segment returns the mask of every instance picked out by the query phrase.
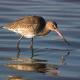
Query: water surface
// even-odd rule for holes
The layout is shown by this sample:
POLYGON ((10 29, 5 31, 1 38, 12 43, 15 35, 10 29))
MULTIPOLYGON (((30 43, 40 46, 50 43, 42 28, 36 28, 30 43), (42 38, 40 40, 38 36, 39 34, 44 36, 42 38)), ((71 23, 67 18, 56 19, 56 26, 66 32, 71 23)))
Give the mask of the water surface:
POLYGON ((34 40, 34 56, 31 60, 31 50, 29 49, 30 41, 32 40, 23 38, 20 43, 20 51, 19 53, 21 54, 19 58, 17 58, 18 51, 16 47, 16 44, 18 40, 20 37, 20 35, 14 33, 7 30, 3 29, 0 30, 0 80, 41 80, 80 80, 80 34, 80 1, 78 0, 0 0, 0 25, 4 25, 17 19, 23 16, 30 15, 36 15, 44 17, 47 21, 48 20, 56 21, 59 27, 59 28, 63 33, 66 39, 70 42, 70 46, 67 46, 58 36, 54 31, 54 33, 52 32, 48 35, 44 37, 36 37, 34 40), (66 49, 70 49, 70 51, 68 50, 66 49), (66 54, 70 53, 69 54, 69 55, 66 54), (65 60, 62 60, 63 59, 65 60))

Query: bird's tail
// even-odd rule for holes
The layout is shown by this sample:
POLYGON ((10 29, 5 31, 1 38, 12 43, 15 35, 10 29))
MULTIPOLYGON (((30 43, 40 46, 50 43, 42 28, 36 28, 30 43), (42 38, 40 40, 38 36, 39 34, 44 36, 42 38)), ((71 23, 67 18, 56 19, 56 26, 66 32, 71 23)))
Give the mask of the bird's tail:
POLYGON ((0 29, 4 29, 4 26, 0 26, 0 29))
POLYGON ((7 28, 4 26, 0 26, 0 30, 3 30, 7 28))

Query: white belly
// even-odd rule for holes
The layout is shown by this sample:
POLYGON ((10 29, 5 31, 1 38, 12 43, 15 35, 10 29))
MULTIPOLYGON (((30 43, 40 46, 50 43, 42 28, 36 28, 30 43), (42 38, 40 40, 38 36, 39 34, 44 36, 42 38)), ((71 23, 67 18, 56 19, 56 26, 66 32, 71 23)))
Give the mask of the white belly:
POLYGON ((17 32, 26 38, 33 38, 35 35, 33 31, 31 30, 25 29, 21 29, 21 28, 17 30, 17 32))
POLYGON ((18 33, 26 38, 33 38, 35 35, 35 33, 31 30, 20 28, 16 29, 8 29, 8 30, 18 33))
POLYGON ((23 36, 26 38, 32 38, 36 35, 32 34, 27 34, 23 36))

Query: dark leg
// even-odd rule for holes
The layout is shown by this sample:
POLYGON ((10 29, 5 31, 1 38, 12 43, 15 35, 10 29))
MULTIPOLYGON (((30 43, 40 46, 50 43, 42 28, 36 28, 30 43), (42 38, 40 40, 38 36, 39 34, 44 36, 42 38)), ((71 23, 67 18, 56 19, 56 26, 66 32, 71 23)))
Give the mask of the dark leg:
POLYGON ((33 47, 33 37, 31 40, 31 50, 32 54, 31 58, 33 58, 34 54, 33 47))
POLYGON ((21 36, 17 43, 17 58, 19 58, 20 54, 20 47, 19 49, 20 40, 24 37, 22 36, 21 36))

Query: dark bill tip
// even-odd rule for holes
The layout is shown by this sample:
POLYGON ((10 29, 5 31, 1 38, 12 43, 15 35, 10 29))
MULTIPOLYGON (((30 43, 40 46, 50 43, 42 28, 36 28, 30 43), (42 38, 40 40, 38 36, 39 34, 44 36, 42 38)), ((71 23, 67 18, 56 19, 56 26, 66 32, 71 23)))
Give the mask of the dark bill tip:
POLYGON ((62 38, 67 45, 70 45, 70 43, 66 40, 61 32, 57 29, 55 30, 58 35, 62 38))

